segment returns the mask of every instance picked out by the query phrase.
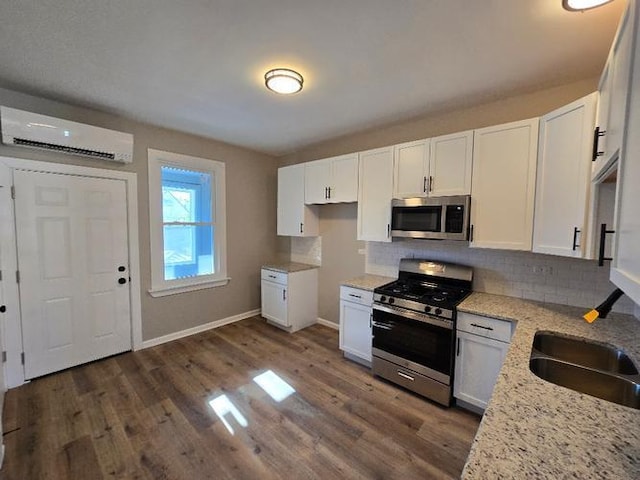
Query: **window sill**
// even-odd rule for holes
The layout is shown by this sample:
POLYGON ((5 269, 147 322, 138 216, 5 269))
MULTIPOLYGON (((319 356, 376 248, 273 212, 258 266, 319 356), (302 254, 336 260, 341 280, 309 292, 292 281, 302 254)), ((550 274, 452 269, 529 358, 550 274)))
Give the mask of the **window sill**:
POLYGON ((153 288, 148 291, 152 297, 160 297, 183 293, 200 290, 222 286, 227 285, 231 278, 225 278, 223 279, 210 281, 186 285, 182 285, 163 287, 159 287, 153 288))

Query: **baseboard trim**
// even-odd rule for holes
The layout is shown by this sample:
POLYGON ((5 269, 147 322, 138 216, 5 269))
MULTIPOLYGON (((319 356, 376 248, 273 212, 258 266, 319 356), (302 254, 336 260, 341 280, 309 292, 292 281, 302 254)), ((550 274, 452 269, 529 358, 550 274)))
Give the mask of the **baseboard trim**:
POLYGON ((261 309, 257 309, 246 312, 222 319, 217 320, 191 328, 148 340, 143 341, 139 349, 138 350, 149 348, 199 333, 226 325, 255 316, 261 313, 261 309))
POLYGON ((334 329, 338 330, 339 329, 339 325, 335 323, 325 319, 318 317, 317 319, 317 323, 324 326, 334 329))

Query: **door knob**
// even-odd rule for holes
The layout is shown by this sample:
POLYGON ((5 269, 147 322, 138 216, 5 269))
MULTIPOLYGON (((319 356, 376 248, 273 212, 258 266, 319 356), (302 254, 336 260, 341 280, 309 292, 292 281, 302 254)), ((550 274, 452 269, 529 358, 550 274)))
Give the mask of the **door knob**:
POLYGON ((128 281, 124 278, 122 277, 118 279, 118 283, 120 284, 124 284, 128 281))

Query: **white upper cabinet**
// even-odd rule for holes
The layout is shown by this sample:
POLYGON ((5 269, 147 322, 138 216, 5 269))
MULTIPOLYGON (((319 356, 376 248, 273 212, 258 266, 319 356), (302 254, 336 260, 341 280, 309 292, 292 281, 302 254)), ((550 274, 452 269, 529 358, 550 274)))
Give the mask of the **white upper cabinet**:
POLYGON ((358 233, 358 240, 391 242, 390 228, 391 210, 391 202, 393 186, 393 147, 386 147, 360 153, 359 164, 359 181, 357 221, 358 233))
POLYGON ((468 195, 471 191, 471 181, 473 150, 473 131, 467 131, 418 141, 405 143, 394 146, 394 198, 405 198, 425 196, 437 196, 468 195))
POLYGON ((587 211, 591 173, 591 163, 593 135, 597 94, 593 93, 541 117, 540 122, 534 226, 533 252, 581 258, 587 254, 587 240, 589 236, 587 218, 587 211))
POLYGON ((538 118, 475 130, 474 136, 474 148, 471 203, 471 247, 517 250, 531 250, 532 240, 534 201, 538 130, 538 118))
POLYGON ((283 167, 278 169, 277 212, 277 234, 285 236, 318 236, 318 222, 317 207, 308 206, 304 204, 305 198, 305 168, 304 164, 292 165, 294 166, 283 167))
POLYGON ((593 178, 599 176, 600 172, 611 164, 618 155, 622 143, 627 107, 627 94, 629 87, 632 49, 634 33, 633 18, 633 2, 629 2, 628 7, 621 21, 601 77, 598 89, 600 96, 597 117, 597 127, 600 133, 594 153, 597 153, 596 160, 593 165, 593 178))
POLYGON ((354 153, 331 158, 309 162, 305 163, 305 203, 310 204, 343 203, 357 201, 358 189, 358 154, 354 153))
POLYGON ((408 142, 394 146, 394 167, 393 198, 408 198, 428 195, 429 157, 430 140, 418 140, 420 141, 408 142))
POLYGON ((469 195, 471 191, 472 163, 473 159, 473 145, 474 131, 466 131, 453 134, 432 138, 431 142, 429 166, 429 196, 438 196, 469 195))
POLYGON ((638 202, 640 187, 640 118, 640 41, 640 12, 634 2, 630 2, 628 12, 628 29, 633 40, 632 48, 633 66, 627 100, 628 108, 628 116, 620 156, 618 175, 617 208, 617 220, 615 228, 614 259, 612 265, 610 277, 612 282, 620 288, 636 303, 640 305, 640 223, 638 211, 638 202))

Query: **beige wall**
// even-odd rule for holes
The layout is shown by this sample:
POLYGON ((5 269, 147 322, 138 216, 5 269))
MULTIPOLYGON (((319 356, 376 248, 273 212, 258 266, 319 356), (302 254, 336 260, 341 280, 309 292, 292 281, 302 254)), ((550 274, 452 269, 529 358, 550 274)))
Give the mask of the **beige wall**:
POLYGON ((426 116, 384 127, 353 134, 323 142, 317 144, 280 158, 280 166, 298 163, 353 152, 386 146, 404 142, 493 125, 539 116, 592 92, 597 89, 598 78, 591 78, 566 85, 538 91, 527 94, 478 105, 473 107, 426 116))
MULTIPOLYGON (((582 81, 454 111, 440 113, 415 119, 390 126, 358 133, 320 143, 279 159, 280 166, 292 164, 425 138, 539 116, 596 90, 598 78, 590 78, 582 81)), ((356 204, 320 206, 322 246, 322 262, 319 272, 319 316, 336 323, 340 320, 338 290, 341 281, 364 273, 364 257, 356 252, 364 242, 355 242, 357 210, 356 204)))
POLYGON ((131 133, 134 135, 134 162, 126 165, 0 145, 0 156, 15 157, 135 172, 138 178, 139 224, 143 339, 150 339, 255 309, 260 308, 260 266, 277 255, 276 218, 276 160, 272 157, 220 142, 144 124, 117 116, 18 93, 0 88, 0 104, 3 105, 131 133), (149 220, 148 207, 147 148, 151 148, 218 160, 226 163, 228 271, 231 280, 227 286, 153 299, 147 292, 150 286, 149 220))

